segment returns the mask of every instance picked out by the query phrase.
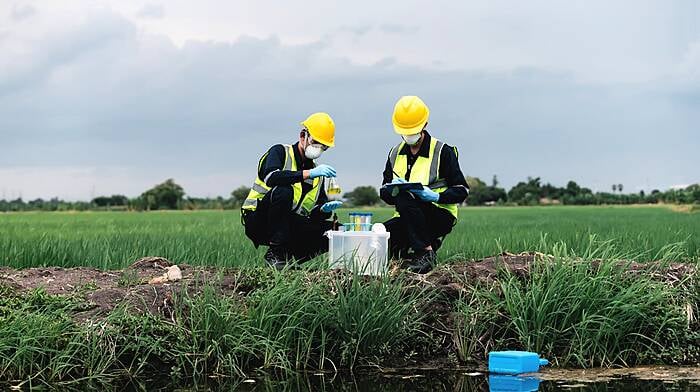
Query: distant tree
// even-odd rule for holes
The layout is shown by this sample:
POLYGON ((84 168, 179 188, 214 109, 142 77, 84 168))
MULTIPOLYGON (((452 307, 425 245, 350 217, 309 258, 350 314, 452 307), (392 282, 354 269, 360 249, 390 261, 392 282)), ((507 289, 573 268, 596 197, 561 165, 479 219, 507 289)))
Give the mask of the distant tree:
POLYGON ((236 207, 240 207, 246 199, 250 191, 250 188, 245 186, 240 186, 233 191, 231 192, 231 196, 233 204, 236 207))
POLYGON ((623 184, 618 184, 618 186, 617 187, 619 192, 622 193, 623 191, 623 184))
POLYGON ((155 186, 154 188, 148 190, 141 195, 141 197, 145 202, 146 209, 177 209, 179 208, 185 194, 183 188, 179 185, 175 183, 173 179, 169 179, 164 182, 155 186))
POLYGON ((687 187, 685 191, 687 195, 688 203, 700 203, 700 184, 694 184, 687 187))
POLYGON ((499 185, 499 181, 498 180, 497 175, 494 174, 492 178, 492 184, 491 186, 495 188, 496 187, 499 185))
MULTIPOLYGON (((469 188, 469 195, 466 201, 467 205, 477 206, 500 201, 498 200, 505 201, 507 197, 505 192, 502 188, 486 185, 486 183, 479 178, 469 176, 465 178, 469 188)), ((494 176, 492 183, 498 183, 497 178, 494 176)))
POLYGON ((540 188, 539 196, 541 197, 545 197, 551 199, 561 199, 562 193, 565 191, 561 188, 559 188, 549 183, 547 183, 540 188))
POLYGON ((97 197, 92 200, 92 204, 93 204, 99 207, 120 206, 126 206, 129 201, 127 197, 123 195, 114 195, 110 196, 103 196, 97 197))
POLYGON ((477 177, 476 177, 467 176, 466 179, 465 179, 471 191, 472 190, 476 188, 481 187, 483 187, 487 185, 483 181, 477 177))
POLYGON ((538 204, 542 191, 539 177, 534 178, 528 177, 526 182, 520 182, 512 188, 508 193, 508 200, 519 204, 530 205, 538 204))
POLYGON ((614 194, 617 190, 617 184, 613 184, 612 186, 612 190, 614 194))
POLYGON ((566 187, 565 192, 568 196, 574 197, 578 196, 581 192, 581 188, 574 180, 568 182, 566 187))
POLYGON ((377 204, 380 200, 377 190, 372 186, 359 186, 350 192, 344 194, 344 198, 346 198, 352 205, 357 206, 371 206, 377 204))
POLYGON ((476 206, 484 204, 486 199, 485 195, 487 186, 482 180, 476 177, 467 176, 465 179, 469 187, 469 196, 466 201, 468 205, 472 205, 476 206))

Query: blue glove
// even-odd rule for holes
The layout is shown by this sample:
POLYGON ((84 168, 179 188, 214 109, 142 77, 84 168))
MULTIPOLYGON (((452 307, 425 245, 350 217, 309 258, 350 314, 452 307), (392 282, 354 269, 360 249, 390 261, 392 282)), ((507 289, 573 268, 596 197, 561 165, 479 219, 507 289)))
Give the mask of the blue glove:
POLYGON ((324 204, 320 207, 320 210, 325 213, 329 213, 340 207, 343 203, 342 201, 331 201, 324 204))
POLYGON ((311 179, 319 177, 326 177, 330 178, 332 177, 336 177, 336 170, 332 167, 325 164, 321 164, 310 170, 309 173, 311 179))
POLYGON ((427 202, 437 202, 439 199, 439 193, 435 192, 429 188, 424 186, 422 190, 410 190, 410 192, 417 196, 420 199, 427 202))
POLYGON ((406 183, 408 182, 404 179, 399 177, 397 177, 392 180, 391 184, 397 184, 406 183))

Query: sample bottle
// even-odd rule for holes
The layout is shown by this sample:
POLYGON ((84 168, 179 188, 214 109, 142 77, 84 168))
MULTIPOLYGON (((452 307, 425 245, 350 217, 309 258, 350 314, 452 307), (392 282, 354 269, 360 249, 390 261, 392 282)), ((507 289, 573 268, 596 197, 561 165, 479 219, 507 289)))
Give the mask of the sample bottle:
POLYGON ((328 186, 326 191, 329 198, 330 199, 335 199, 340 198, 341 190, 341 189, 336 178, 332 177, 333 178, 329 178, 328 186))

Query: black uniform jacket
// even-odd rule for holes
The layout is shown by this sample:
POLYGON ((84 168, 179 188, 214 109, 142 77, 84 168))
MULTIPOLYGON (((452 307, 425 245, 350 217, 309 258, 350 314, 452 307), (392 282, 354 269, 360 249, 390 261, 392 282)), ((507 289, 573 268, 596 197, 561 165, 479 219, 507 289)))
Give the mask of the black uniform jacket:
MULTIPOLYGON (((438 203, 443 204, 458 204, 465 201, 469 192, 469 188, 465 178, 459 166, 457 148, 445 144, 441 151, 440 164, 438 171, 439 178, 443 179, 447 182, 448 188, 444 192, 440 193, 438 203)), ((407 155, 408 169, 405 176, 405 180, 409 180, 412 167, 418 156, 428 158, 430 153, 431 137, 425 130, 425 136, 417 155, 412 156, 409 145, 405 144, 399 154, 407 155)), ((382 184, 390 183, 395 177, 389 158, 387 158, 383 178, 382 184)), ((382 188, 380 192, 380 196, 387 204, 394 205, 395 199, 387 188, 382 188)))

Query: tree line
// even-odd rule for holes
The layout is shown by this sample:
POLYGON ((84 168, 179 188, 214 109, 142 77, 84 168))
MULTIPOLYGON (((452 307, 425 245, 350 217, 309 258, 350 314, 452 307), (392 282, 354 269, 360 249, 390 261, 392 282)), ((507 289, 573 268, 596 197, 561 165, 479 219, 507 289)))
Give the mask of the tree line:
MULTIPOLYGON (((548 183, 542 184, 540 177, 529 177, 524 181, 519 182, 508 191, 499 186, 498 177, 494 175, 489 185, 477 177, 466 177, 471 191, 466 203, 471 206, 492 205, 510 205, 517 206, 562 204, 567 205, 649 204, 700 204, 700 184, 694 184, 682 189, 654 190, 647 194, 643 191, 636 193, 623 193, 623 184, 612 184, 612 192, 594 192, 588 188, 579 186, 575 181, 569 181, 565 187, 558 187, 548 183)), ((64 201, 57 198, 24 201, 20 198, 13 200, 0 200, 0 212, 27 211, 69 211, 102 210, 121 211, 180 210, 215 209, 239 209, 251 188, 242 186, 232 191, 229 197, 201 198, 187 196, 185 190, 171 178, 133 198, 122 195, 100 196, 89 201, 64 201)), ((342 195, 347 206, 368 206, 383 205, 376 188, 372 186, 360 186, 342 195)))

